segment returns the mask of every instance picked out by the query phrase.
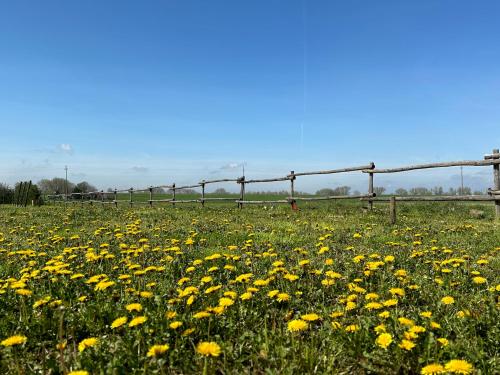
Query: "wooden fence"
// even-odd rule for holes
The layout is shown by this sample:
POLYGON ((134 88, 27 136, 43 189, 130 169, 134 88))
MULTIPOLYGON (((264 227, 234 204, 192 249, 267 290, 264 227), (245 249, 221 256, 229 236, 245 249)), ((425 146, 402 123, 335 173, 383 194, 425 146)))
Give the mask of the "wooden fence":
POLYGON ((390 202, 390 208, 391 222, 395 222, 396 216, 396 202, 427 201, 439 202, 444 201, 467 201, 494 202, 496 217, 500 219, 500 153, 498 149, 494 149, 492 153, 484 156, 484 160, 460 161, 422 164, 386 169, 377 169, 373 162, 363 166, 308 172, 298 172, 292 171, 284 177, 261 179, 253 179, 247 180, 244 176, 232 179, 203 180, 196 184, 184 186, 178 186, 174 183, 170 185, 151 186, 147 188, 137 189, 115 190, 111 192, 98 191, 86 193, 56 194, 47 196, 49 200, 57 202, 80 202, 110 204, 127 203, 131 206, 140 203, 148 204, 152 207, 154 203, 168 203, 174 206, 179 203, 200 203, 203 207, 206 202, 219 201, 227 201, 236 203, 240 209, 246 204, 290 204, 293 209, 297 209, 297 202, 304 201, 316 201, 346 199, 357 199, 368 202, 368 206, 372 210, 374 202, 390 202), (374 190, 374 175, 379 174, 384 174, 405 172, 417 170, 453 167, 458 166, 475 166, 480 167, 493 166, 493 176, 494 186, 488 190, 488 195, 399 196, 383 197, 376 197, 374 190), (350 172, 360 172, 368 175, 368 186, 366 194, 354 195, 342 195, 305 197, 297 196, 295 190, 295 181, 299 176, 326 175, 350 172), (250 184, 276 182, 290 181, 290 193, 286 199, 278 200, 245 200, 245 187, 250 184), (239 184, 239 197, 207 197, 205 191, 206 185, 233 182, 239 184), (201 189, 199 199, 176 199, 176 193, 185 189, 201 189), (159 188, 168 189, 171 193, 171 198, 165 199, 154 199, 154 191, 159 188), (134 193, 149 192, 149 198, 146 202, 133 201, 134 193), (118 193, 129 193, 129 200, 117 200, 118 193), (76 197, 81 199, 71 199, 76 197))

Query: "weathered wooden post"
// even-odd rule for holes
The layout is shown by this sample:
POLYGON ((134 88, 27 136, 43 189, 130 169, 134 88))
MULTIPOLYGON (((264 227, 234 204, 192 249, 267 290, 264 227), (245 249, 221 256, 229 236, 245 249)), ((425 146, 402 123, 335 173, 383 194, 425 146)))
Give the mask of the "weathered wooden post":
POLYGON ((114 201, 115 207, 118 207, 117 196, 117 190, 115 187, 114 192, 114 201))
POLYGON ((294 190, 294 182, 296 178, 296 177, 293 170, 290 173, 290 180, 291 184, 290 191, 290 202, 292 210, 297 210, 297 206, 296 201, 294 198, 295 191, 294 190))
POLYGON ((15 197, 14 202, 16 207, 19 206, 19 198, 21 194, 21 191, 23 187, 23 183, 22 180, 19 184, 17 191, 17 195, 15 190, 15 197))
POLYGON ((175 207, 176 194, 176 190, 175 183, 173 183, 172 186, 173 195, 172 202, 172 206, 175 207))
MULTIPOLYGON (((500 191, 500 166, 499 164, 495 164, 493 165, 494 177, 494 189, 498 191, 499 189, 500 191)), ((497 220, 500 220, 500 196, 497 195, 494 197, 499 198, 495 200, 495 215, 497 220)), ((493 160, 497 160, 500 159, 500 150, 498 149, 493 149, 493 157, 492 155, 493 160)))
POLYGON ((202 193, 201 204, 203 208, 205 204, 205 181, 204 179, 201 183, 202 193))
POLYGON ((396 198, 395 196, 391 196, 390 199, 390 221, 391 225, 394 225, 396 222, 396 198))
POLYGON ((103 208, 104 206, 104 192, 105 191, 101 190, 101 201, 103 208))
POLYGON ((151 185, 149 188, 149 204, 151 208, 153 205, 153 188, 151 185))
POLYGON ((371 199, 373 196, 374 190, 374 186, 373 179, 374 181, 374 176, 373 172, 370 172, 369 175, 369 180, 368 193, 370 197, 369 201, 369 209, 372 210, 373 208, 373 200, 371 199))
POLYGON ((243 208, 243 204, 245 193, 245 176, 242 176, 239 180, 238 178, 238 182, 240 185, 240 196, 238 204, 238 206, 241 210, 243 208))
POLYGON ((129 190, 129 206, 132 207, 133 205, 133 190, 132 186, 129 190))

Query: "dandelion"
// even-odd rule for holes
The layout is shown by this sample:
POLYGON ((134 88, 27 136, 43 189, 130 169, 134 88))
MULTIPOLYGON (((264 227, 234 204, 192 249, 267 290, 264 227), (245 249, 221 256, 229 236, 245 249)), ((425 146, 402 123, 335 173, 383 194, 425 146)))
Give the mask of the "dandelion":
POLYGON ((442 365, 435 363, 431 364, 430 364, 422 368, 420 374, 423 375, 434 375, 443 374, 445 371, 444 367, 442 365))
POLYGON ((307 322, 301 319, 294 319, 296 320, 291 320, 287 325, 287 329, 292 332, 296 332, 306 330, 308 329, 309 325, 307 322))
POLYGON ((131 303, 133 304, 129 304, 126 306, 126 310, 130 312, 134 311, 138 312, 142 311, 143 308, 141 304, 139 303, 131 303))
POLYGON ((377 345, 384 349, 387 349, 388 347, 392 342, 392 336, 388 333, 382 333, 377 337, 376 342, 377 345))
POLYGON ((113 329, 120 327, 127 323, 128 318, 126 317, 119 317, 112 322, 111 327, 113 329))
POLYGON ((355 324, 351 324, 353 325, 348 325, 345 329, 345 331, 350 333, 355 332, 358 330, 359 330, 359 326, 355 324))
POLYGON ((473 366, 469 363, 467 361, 463 360, 453 359, 455 360, 451 360, 445 364, 445 370, 449 372, 460 374, 470 374, 473 370, 473 366))
POLYGON ((86 349, 95 346, 99 344, 99 342, 98 338, 86 338, 79 343, 78 348, 79 352, 83 352, 86 349))
POLYGON ((167 344, 163 344, 165 345, 154 345, 150 347, 147 353, 147 357, 155 357, 160 355, 164 353, 169 349, 169 345, 167 344))
POLYGON ((234 304, 234 300, 230 298, 223 297, 219 299, 219 306, 226 307, 230 306, 234 304))
POLYGON ((456 301, 455 300, 453 297, 449 296, 446 296, 441 299, 441 302, 446 305, 452 304, 456 301))
POLYGON ((241 301, 242 300, 248 300, 252 298, 253 294, 249 292, 246 292, 244 293, 240 296, 241 301))
POLYGON ((27 339, 27 337, 22 335, 15 335, 7 338, 2 341, 1 342, 0 344, 3 346, 7 347, 16 345, 20 345, 26 343, 27 339))
POLYGON ((448 340, 445 338, 438 338, 437 341, 443 346, 447 346, 449 344, 449 340, 448 340))
POLYGON ((89 375, 89 372, 84 370, 74 370, 76 371, 72 371, 67 374, 68 375, 89 375))
POLYGON ((399 347, 407 351, 411 351, 415 346, 415 345, 416 344, 411 341, 404 339, 403 339, 401 343, 400 342, 399 347))
POLYGON ((202 355, 207 356, 212 356, 216 357, 220 355, 221 351, 221 348, 217 343, 213 342, 202 342, 198 344, 196 348, 196 352, 202 355))
POLYGON ((483 284, 487 282, 487 279, 483 277, 477 276, 472 279, 472 280, 474 284, 483 284))
POLYGON ((146 320, 147 322, 147 317, 143 316, 139 316, 131 320, 129 324, 127 325, 130 327, 134 327, 143 324, 146 320))
POLYGON ((210 313, 205 311, 201 311, 201 312, 196 313, 192 316, 196 319, 200 319, 208 317, 211 315, 210 313))
POLYGON ((314 313, 309 313, 311 314, 306 314, 301 316, 301 319, 307 321, 316 321, 320 319, 320 317, 319 315, 314 313))
POLYGON ((182 326, 183 324, 183 322, 179 321, 175 321, 171 323, 170 322, 169 327, 172 329, 176 329, 182 326))
POLYGON ((286 293, 279 293, 277 296, 277 300, 280 302, 284 302, 289 300, 290 298, 290 296, 286 293))

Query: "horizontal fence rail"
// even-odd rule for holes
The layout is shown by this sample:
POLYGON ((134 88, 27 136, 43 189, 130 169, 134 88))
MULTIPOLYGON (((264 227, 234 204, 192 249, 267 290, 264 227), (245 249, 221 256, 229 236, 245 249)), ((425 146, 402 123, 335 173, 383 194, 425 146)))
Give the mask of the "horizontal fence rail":
POLYGON ((151 186, 147 188, 114 190, 110 192, 98 191, 83 193, 60 194, 48 195, 48 199, 55 202, 63 202, 113 204, 123 203, 131 205, 140 204, 168 203, 174 206, 178 203, 201 203, 202 207, 207 202, 234 202, 241 208, 246 204, 290 204, 293 209, 297 209, 297 202, 355 199, 368 202, 368 208, 372 209, 375 202, 390 202, 391 223, 396 221, 396 202, 429 201, 435 202, 462 201, 494 202, 496 217, 500 219, 500 153, 498 149, 494 149, 492 153, 484 155, 483 160, 472 160, 419 164, 393 168, 377 169, 373 162, 360 166, 335 169, 305 172, 296 172, 292 171, 284 177, 257 179, 247 179, 243 176, 238 178, 202 180, 197 184, 178 186, 174 183, 166 185, 151 186), (488 194, 482 195, 401 196, 377 197, 374 188, 374 175, 381 173, 396 173, 427 169, 455 167, 459 166, 493 167, 493 187, 488 189, 488 194), (295 192, 295 181, 297 177, 319 175, 326 175, 350 172, 360 172, 368 175, 368 186, 366 194, 348 195, 336 195, 305 197, 297 196, 295 192), (290 180, 290 191, 289 196, 283 199, 269 200, 251 200, 245 199, 246 191, 246 185, 260 183, 281 182, 290 180), (207 197, 205 191, 206 184, 228 183, 230 182, 237 183, 240 188, 239 197, 207 197), (190 199, 177 199, 177 194, 187 189, 201 189, 200 198, 190 199), (171 194, 171 198, 161 199, 154 199, 156 189, 167 189, 167 194, 171 194), (150 198, 146 201, 139 201, 133 199, 135 193, 148 193, 150 198), (118 194, 128 193, 128 199, 118 199, 118 194))

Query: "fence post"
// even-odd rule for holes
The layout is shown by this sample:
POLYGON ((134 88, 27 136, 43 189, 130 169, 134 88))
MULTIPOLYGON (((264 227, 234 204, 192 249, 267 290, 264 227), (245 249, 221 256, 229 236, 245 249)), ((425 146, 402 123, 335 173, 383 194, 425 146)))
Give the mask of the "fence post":
POLYGON ((295 174, 294 176, 294 172, 293 169, 290 173, 290 180, 291 184, 290 191, 290 202, 292 210, 297 210, 297 207, 296 202, 294 198, 295 191, 294 190, 294 182, 296 178, 295 174))
POLYGON ((205 182, 204 182, 205 180, 204 179, 201 183, 202 193, 201 204, 203 208, 205 204, 205 182))
POLYGON ((151 185, 149 188, 149 203, 151 208, 153 205, 153 200, 152 202, 153 196, 153 188, 151 185))
POLYGON ((14 201, 16 208, 19 204, 19 197, 21 193, 21 190, 23 186, 23 182, 21 181, 19 184, 18 189, 16 189, 17 191, 17 195, 15 190, 15 197, 14 201))
POLYGON ((396 200, 395 196, 391 196, 390 199, 390 222, 393 226, 396 222, 396 200))
POLYGON ((133 188, 130 188, 129 191, 129 204, 131 208, 133 205, 133 188))
POLYGON ((368 192, 370 196, 369 203, 369 209, 372 210, 373 208, 373 200, 370 198, 373 196, 374 190, 374 181, 373 183, 374 177, 374 175, 371 171, 369 174, 369 181, 368 192))
POLYGON ((245 192, 245 176, 242 176, 238 181, 239 184, 240 182, 240 203, 239 201, 238 206, 241 210, 243 208, 243 204, 242 201, 244 200, 245 192))
POLYGON ((117 190, 115 187, 114 192, 114 199, 115 207, 118 207, 117 196, 117 190))
POLYGON ((101 199, 102 207, 104 207, 104 192, 105 191, 101 190, 101 199))
POLYGON ((173 183, 172 186, 173 195, 172 202, 172 206, 175 207, 176 193, 175 183, 173 183))
MULTIPOLYGON (((500 190, 500 165, 498 164, 494 164, 493 166, 494 178, 494 187, 496 191, 500 190)), ((495 197, 499 198, 495 200, 495 215, 497 220, 500 220, 500 202, 500 197, 496 196, 495 197)), ((500 150, 498 149, 493 149, 493 154, 499 154, 500 150)), ((493 157, 493 159, 500 159, 499 157, 493 157)))

